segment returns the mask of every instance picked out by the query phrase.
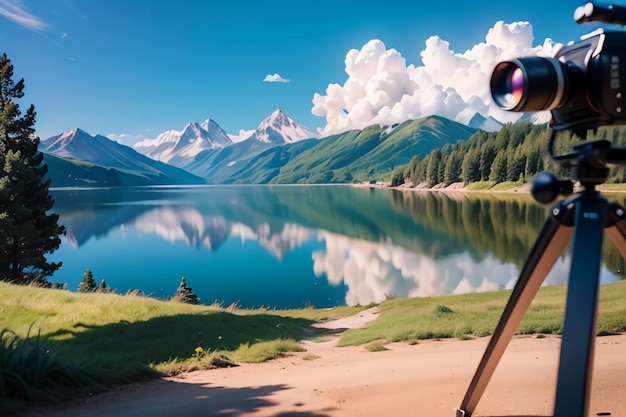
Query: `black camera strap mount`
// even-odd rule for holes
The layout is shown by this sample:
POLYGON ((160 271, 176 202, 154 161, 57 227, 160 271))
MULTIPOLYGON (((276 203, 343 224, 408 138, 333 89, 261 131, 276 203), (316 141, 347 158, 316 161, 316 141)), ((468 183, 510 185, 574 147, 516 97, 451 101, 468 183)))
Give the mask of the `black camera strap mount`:
POLYGON ((527 259, 460 406, 456 411, 456 417, 471 417, 513 335, 547 275, 571 239, 571 259, 554 407, 554 417, 586 417, 588 412, 594 350, 602 248, 605 230, 608 237, 618 249, 622 257, 626 258, 626 209, 615 203, 609 203, 596 189, 596 185, 606 181, 609 171, 606 164, 626 162, 626 150, 612 147, 608 141, 595 141, 576 146, 573 153, 562 159, 570 170, 571 180, 560 180, 548 173, 533 183, 533 196, 539 195, 543 204, 552 201, 560 194, 571 194, 572 179, 581 183, 581 190, 556 204, 552 209, 527 259))

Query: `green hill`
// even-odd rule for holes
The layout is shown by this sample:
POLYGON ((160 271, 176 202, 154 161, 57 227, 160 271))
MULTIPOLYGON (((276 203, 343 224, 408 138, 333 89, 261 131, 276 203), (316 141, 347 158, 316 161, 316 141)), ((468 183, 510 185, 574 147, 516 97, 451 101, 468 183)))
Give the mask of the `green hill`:
POLYGON ((60 157, 50 154, 44 153, 44 163, 48 165, 48 177, 52 179, 51 187, 104 187, 131 185, 153 185, 156 178, 140 173, 134 173, 109 167, 104 167, 88 162, 67 158, 60 157))
POLYGON ((375 125, 360 131, 351 131, 320 140, 317 145, 295 157, 282 168, 279 173, 271 182, 276 183, 319 183, 350 182, 386 178, 395 167, 406 164, 417 154, 423 154, 449 143, 455 143, 459 140, 465 140, 477 130, 443 118, 434 116, 408 121, 392 128, 375 125))

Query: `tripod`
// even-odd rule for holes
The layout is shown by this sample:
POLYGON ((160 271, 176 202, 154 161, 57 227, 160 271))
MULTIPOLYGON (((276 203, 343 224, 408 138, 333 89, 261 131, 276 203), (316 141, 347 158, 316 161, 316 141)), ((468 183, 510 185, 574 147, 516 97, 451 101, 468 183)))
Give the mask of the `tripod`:
MULTIPOLYGON (((572 180, 579 180, 583 189, 554 206, 531 251, 462 402, 456 413, 456 417, 471 417, 498 363, 544 279, 572 237, 571 260, 554 408, 554 417, 585 417, 588 411, 594 351, 601 256, 604 229, 623 257, 626 257, 626 210, 617 204, 610 203, 595 189, 596 185, 605 182, 610 171, 606 163, 624 163, 626 159, 626 149, 612 147, 608 141, 597 141, 576 145, 574 153, 565 156, 572 180)), ((558 195, 571 193, 573 188, 571 180, 559 180, 550 174, 539 174, 533 185, 533 195, 538 202, 547 203, 553 201, 558 195)))

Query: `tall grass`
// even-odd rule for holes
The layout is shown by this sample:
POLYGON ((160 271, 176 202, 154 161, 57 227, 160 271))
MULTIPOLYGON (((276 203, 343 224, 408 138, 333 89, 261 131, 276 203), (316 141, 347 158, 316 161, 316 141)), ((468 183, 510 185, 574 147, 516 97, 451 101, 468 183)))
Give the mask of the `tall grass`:
POLYGON ((58 356, 39 334, 32 336, 28 334, 26 338, 21 338, 8 329, 3 329, 0 333, 0 411, 13 411, 17 403, 10 400, 35 401, 43 399, 53 401, 70 398, 80 392, 82 387, 93 385, 93 381, 77 362, 66 362, 59 360, 58 356))

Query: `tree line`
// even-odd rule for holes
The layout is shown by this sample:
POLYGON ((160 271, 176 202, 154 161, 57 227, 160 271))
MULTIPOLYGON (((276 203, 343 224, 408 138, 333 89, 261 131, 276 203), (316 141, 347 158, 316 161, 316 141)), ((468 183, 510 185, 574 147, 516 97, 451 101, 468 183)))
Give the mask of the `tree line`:
MULTIPOLYGON (((415 155, 408 164, 395 169, 391 176, 391 186, 397 186, 405 183, 426 184, 429 188, 439 184, 447 186, 456 182, 462 182, 466 185, 477 182, 487 182, 500 183, 508 181, 517 182, 525 182, 540 172, 549 171, 558 176, 564 176, 568 174, 564 167, 552 160, 547 151, 550 130, 546 124, 536 125, 529 122, 517 122, 504 125, 498 132, 487 132, 480 130, 464 141, 460 140, 453 144, 447 144, 442 147, 434 149, 426 155, 415 155)), ((607 139, 615 146, 626 146, 626 126, 604 126, 589 134, 589 140, 607 139)), ((574 145, 581 143, 581 138, 570 131, 562 131, 557 133, 554 150, 556 154, 570 153, 574 145)), ((617 165, 606 182, 619 183, 626 181, 626 173, 623 165, 617 165)))

